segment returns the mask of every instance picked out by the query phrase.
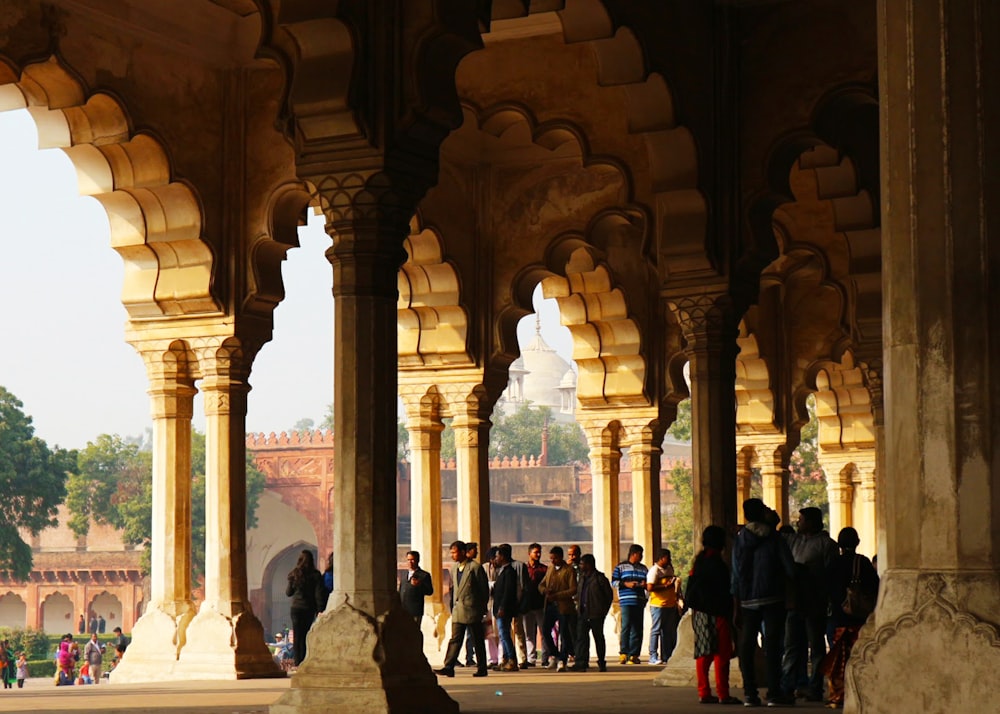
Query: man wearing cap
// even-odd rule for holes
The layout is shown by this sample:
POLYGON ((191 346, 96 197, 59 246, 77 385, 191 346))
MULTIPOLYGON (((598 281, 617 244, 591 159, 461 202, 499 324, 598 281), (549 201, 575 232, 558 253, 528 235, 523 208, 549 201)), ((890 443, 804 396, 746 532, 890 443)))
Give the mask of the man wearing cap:
POLYGON ((838 554, 838 545, 823 528, 823 514, 819 508, 807 507, 799 511, 796 533, 784 536, 790 548, 795 565, 795 600, 786 617, 783 661, 782 666, 782 686, 786 693, 795 693, 809 701, 823 701, 823 676, 820 665, 826 651, 825 645, 826 623, 830 590, 827 574, 830 565, 838 554))

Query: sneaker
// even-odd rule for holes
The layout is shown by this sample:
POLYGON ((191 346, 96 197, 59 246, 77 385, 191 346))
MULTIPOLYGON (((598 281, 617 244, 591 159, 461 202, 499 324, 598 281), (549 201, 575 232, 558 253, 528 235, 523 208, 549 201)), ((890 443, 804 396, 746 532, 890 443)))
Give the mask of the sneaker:
POLYGON ((624 654, 620 654, 620 664, 624 664, 623 665, 628 663, 629 659, 628 655, 624 654))
POLYGON ((555 669, 563 663, 559 660, 555 659, 551 659, 547 665, 544 666, 548 669, 555 669))
POLYGON ((704 704, 712 704, 719 703, 719 698, 713 695, 708 695, 699 698, 699 703, 704 704))
POLYGON ((658 665, 662 664, 661 660, 657 657, 655 656, 650 656, 648 660, 648 664, 653 665, 658 665))
POLYGON ((566 671, 567 667, 566 668, 566 663, 560 660, 557 664, 556 669, 557 672, 561 672, 566 671))
POLYGON ((541 662, 541 667, 544 668, 548 668, 551 660, 545 659, 544 658, 541 662))
POLYGON ((762 706, 762 702, 758 695, 746 696, 743 702, 743 706, 747 708, 753 708, 762 706))
POLYGON ((638 665, 642 663, 640 657, 636 655, 633 655, 629 660, 631 664, 636 665, 638 665))

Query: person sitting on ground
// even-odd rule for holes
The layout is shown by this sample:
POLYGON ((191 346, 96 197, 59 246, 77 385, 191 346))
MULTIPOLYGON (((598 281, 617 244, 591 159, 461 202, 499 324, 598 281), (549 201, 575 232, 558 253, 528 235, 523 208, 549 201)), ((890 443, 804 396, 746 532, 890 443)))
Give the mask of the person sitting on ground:
POLYGON ((694 655, 696 662, 697 684, 700 703, 719 703, 729 705, 739 705, 740 700, 730 695, 729 680, 730 662, 735 653, 732 622, 733 600, 730 590, 730 571, 722 556, 726 538, 724 528, 712 525, 703 530, 702 541, 703 549, 695 556, 684 593, 684 604, 692 613, 691 620, 695 638, 694 655), (715 667, 716 691, 718 696, 713 696, 709 680, 709 671, 713 663, 715 667))

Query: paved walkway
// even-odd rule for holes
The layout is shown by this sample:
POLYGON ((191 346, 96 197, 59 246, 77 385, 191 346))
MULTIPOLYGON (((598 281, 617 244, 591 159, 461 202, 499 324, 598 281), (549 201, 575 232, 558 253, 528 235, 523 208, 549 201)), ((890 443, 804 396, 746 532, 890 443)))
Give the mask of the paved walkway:
MULTIPOLYGON (((625 711, 622 704, 627 701, 631 712, 685 714, 744 711, 739 707, 700 706, 694 689, 653 687, 652 680, 660 668, 647 666, 619 667, 612 666, 607 673, 536 672, 492 673, 486 678, 473 678, 470 670, 459 670, 455 678, 442 680, 443 686, 460 705, 462 714, 620 714, 625 711)), ((0 712, 18 712, 36 714, 63 714, 82 711, 104 714, 266 714, 268 708, 288 687, 288 680, 255 680, 239 682, 196 682, 161 684, 54 687, 49 679, 27 680, 24 690, 0 690, 0 712)), ((822 710, 822 704, 800 704, 795 709, 822 710)), ((337 712, 331 709, 331 714, 355 714, 351 712, 337 712)))

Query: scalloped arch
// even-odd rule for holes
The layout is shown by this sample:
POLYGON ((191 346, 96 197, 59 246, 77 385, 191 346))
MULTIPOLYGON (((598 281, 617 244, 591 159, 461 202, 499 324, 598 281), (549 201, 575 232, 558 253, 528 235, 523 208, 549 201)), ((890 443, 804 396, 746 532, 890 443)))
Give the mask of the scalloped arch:
POLYGON ((433 228, 420 228, 419 220, 415 218, 411 223, 411 232, 404 245, 408 257, 398 273, 397 332, 399 368, 435 366, 472 366, 474 362, 467 351, 468 329, 468 315, 461 303, 461 287, 458 275, 453 265, 444 259, 441 238, 433 228))
POLYGON ((172 180, 167 156, 161 144, 151 136, 132 133, 123 106, 108 94, 96 93, 88 97, 84 89, 54 55, 47 60, 26 66, 19 75, 5 63, 0 73, 0 112, 26 108, 36 123, 40 148, 61 148, 76 168, 79 194, 95 198, 107 212, 111 233, 111 245, 122 258, 126 268, 121 299, 131 319, 220 313, 222 309, 211 292, 214 263, 211 248, 202 238, 202 212, 197 196, 187 184, 172 180))

